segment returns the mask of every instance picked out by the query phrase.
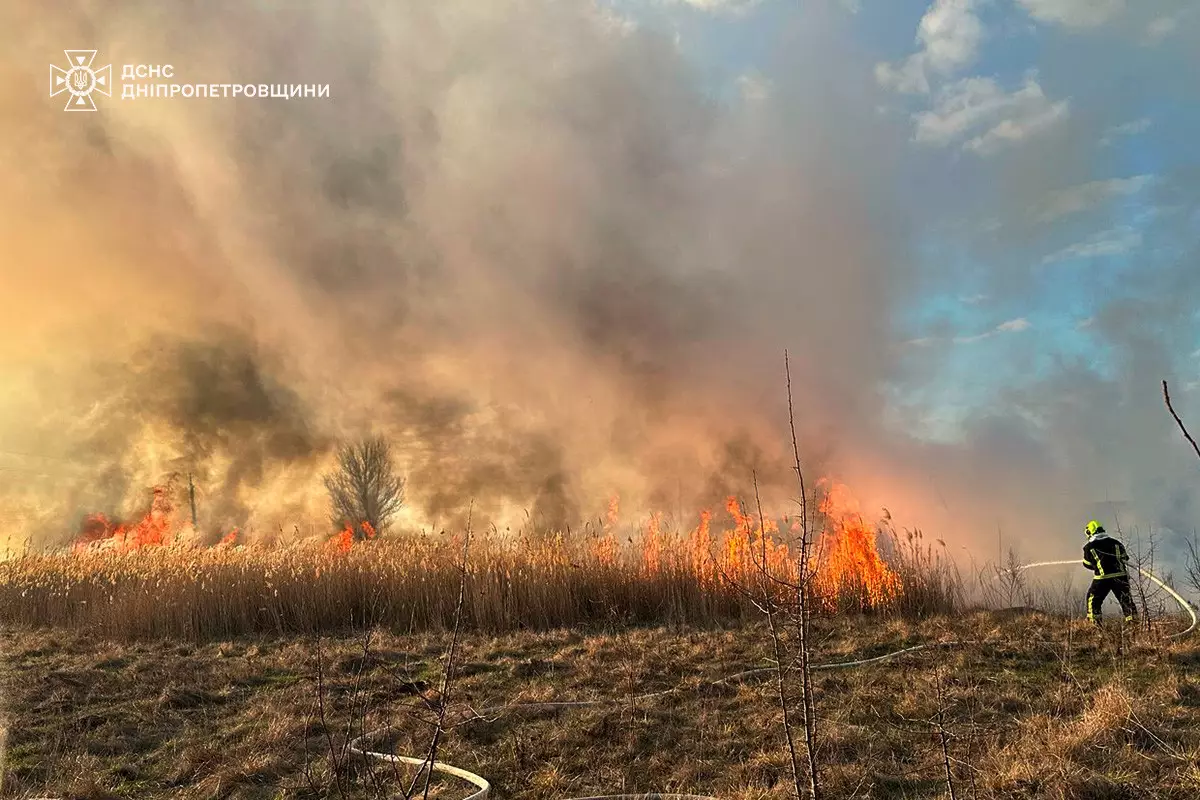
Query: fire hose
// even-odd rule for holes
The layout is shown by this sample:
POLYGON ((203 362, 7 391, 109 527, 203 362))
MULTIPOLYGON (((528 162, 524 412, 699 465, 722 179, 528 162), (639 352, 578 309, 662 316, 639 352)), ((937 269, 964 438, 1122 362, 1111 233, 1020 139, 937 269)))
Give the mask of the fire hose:
MULTIPOLYGON (((491 786, 487 779, 473 772, 442 762, 421 758, 371 750, 369 743, 380 739, 396 730, 396 726, 388 726, 364 734, 352 740, 349 745, 350 752, 361 757, 385 762, 419 767, 461 779, 477 787, 475 791, 463 800, 488 800, 491 786)), ((496 706, 474 712, 470 719, 483 719, 516 709, 532 711, 537 710, 586 707, 623 702, 621 699, 606 698, 591 700, 530 702, 496 706)), ((921 644, 897 650, 873 658, 810 665, 811 670, 820 671, 863 666, 882 662, 902 655, 932 648, 961 646, 969 642, 947 641, 921 644)), ((640 793, 581 797, 569 800, 631 800, 656 798, 660 800, 717 800, 712 796, 681 794, 640 793)), ((1197 615, 1189 602, 1148 570, 1138 568, 1140 573, 1167 591, 1191 617, 1191 626, 1166 638, 1178 638, 1191 633, 1197 626, 1197 615)), ((752 676, 775 671, 777 667, 763 667, 737 673, 711 683, 710 686, 728 685, 752 676)), ((1046 566, 1080 564, 1078 560, 1033 563, 1017 567, 1014 571, 1046 566)), ((624 702, 638 701, 671 694, 682 691, 683 687, 674 688, 641 695, 624 702)))
MULTIPOLYGON (((1180 638, 1192 633, 1197 627, 1197 614, 1191 603, 1184 598, 1175 590, 1151 572, 1140 567, 1135 567, 1142 575, 1166 591, 1190 617, 1191 623, 1186 629, 1177 633, 1166 635, 1168 639, 1180 638)), ((1072 560, 1039 562, 1019 566, 1011 570, 1005 570, 1005 572, 1012 572, 1046 566, 1073 565, 1081 565, 1079 558, 1072 560)))

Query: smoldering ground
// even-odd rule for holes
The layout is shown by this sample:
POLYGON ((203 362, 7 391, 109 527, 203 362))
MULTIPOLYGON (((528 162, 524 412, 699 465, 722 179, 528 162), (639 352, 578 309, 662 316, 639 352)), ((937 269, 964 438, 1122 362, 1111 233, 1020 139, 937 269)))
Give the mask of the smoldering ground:
POLYGON ((929 509, 948 509, 946 536, 972 542, 979 519, 1008 513, 1015 535, 1056 530, 1093 499, 1059 462, 1060 450, 1012 417, 953 447, 923 445, 886 426, 885 383, 901 378, 892 320, 918 286, 902 201, 889 194, 905 132, 876 113, 870 59, 850 45, 834 3, 798 9, 772 64, 770 95, 719 96, 669 37, 622 23, 600 7, 533 0, 412 5, 231 2, 192 6, 77 2, 4 9, 0 146, 8 177, 0 191, 0 235, 5 243, 0 437, 13 456, 3 494, 17 529, 53 539, 86 510, 132 513, 146 503, 145 489, 172 472, 195 474, 212 526, 324 525, 320 476, 337 442, 372 430, 390 436, 408 482, 408 523, 456 525, 472 500, 485 519, 532 517, 559 526, 601 514, 614 493, 632 513, 670 505, 694 510, 757 479, 773 504, 793 493, 780 353, 790 348, 798 427, 805 458, 864 487, 868 506, 885 502, 917 523, 929 509), (283 101, 169 99, 109 102, 97 115, 65 115, 43 96, 44 65, 81 40, 112 64, 172 64, 178 83, 328 83, 330 98, 283 101), (998 458, 993 435, 1011 443, 998 458))

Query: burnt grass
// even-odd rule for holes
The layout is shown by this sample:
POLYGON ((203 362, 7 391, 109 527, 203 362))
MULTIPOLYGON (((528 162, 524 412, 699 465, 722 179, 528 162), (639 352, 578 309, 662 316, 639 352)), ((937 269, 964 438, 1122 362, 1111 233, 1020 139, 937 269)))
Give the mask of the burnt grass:
MULTIPOLYGON (((202 644, 168 641, 110 642, 63 630, 7 630, 0 634, 7 741, 2 795, 10 797, 109 798, 391 798, 412 780, 412 769, 358 761, 343 752, 348 733, 396 725, 379 747, 424 757, 428 747, 449 634, 370 634, 312 637, 252 637, 202 644)), ((979 613, 914 622, 856 616, 815 621, 816 662, 866 657, 925 641, 969 640, 972 644, 908 654, 882 664, 816 673, 821 775, 829 798, 948 798, 943 731, 957 797, 1099 800, 1200 797, 1200 638, 1170 643, 1157 631, 1125 635, 1039 614, 979 613)), ((438 758, 489 778, 495 798, 559 798, 625 792, 672 791, 736 798, 789 797, 790 770, 772 681, 759 678, 717 687, 712 681, 764 663, 771 646, 762 625, 727 628, 651 628, 515 633, 497 637, 466 633, 448 708, 453 726, 443 740, 438 758), (468 712, 516 701, 610 698, 611 704, 558 710, 510 710, 467 721, 468 712), (640 701, 636 695, 674 687, 681 691, 640 701)), ((437 779, 430 796, 461 798, 471 792, 467 783, 437 779)))

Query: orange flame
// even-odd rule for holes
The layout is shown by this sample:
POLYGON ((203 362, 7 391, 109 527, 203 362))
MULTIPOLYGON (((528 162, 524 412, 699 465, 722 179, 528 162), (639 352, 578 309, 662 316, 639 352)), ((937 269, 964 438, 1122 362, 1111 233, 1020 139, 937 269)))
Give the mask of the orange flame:
POLYGON ((643 564, 648 573, 655 574, 661 571, 663 567, 664 549, 664 537, 661 527, 661 514, 655 513, 651 517, 643 536, 643 564))
POLYGON ((709 510, 703 510, 700 515, 700 521, 697 527, 692 531, 689 542, 692 568, 705 584, 711 583, 716 577, 713 573, 713 557, 712 548, 713 544, 710 529, 712 514, 709 510))
POLYGON ((85 518, 73 545, 74 552, 104 549, 115 549, 121 551, 135 550, 143 547, 169 544, 174 541, 173 522, 174 508, 170 498, 170 485, 153 487, 153 497, 150 509, 142 519, 133 525, 112 522, 103 514, 94 514, 85 518))
POLYGON ((605 520, 607 529, 615 526, 618 520, 619 514, 619 495, 613 495, 610 499, 605 520))
POLYGON ((350 523, 346 523, 344 529, 330 539, 328 544, 339 552, 344 553, 348 552, 352 549, 354 540, 354 529, 350 523))
MULTIPOLYGON (((682 554, 671 534, 664 530, 661 515, 653 514, 642 532, 641 565, 646 574, 657 574, 669 563, 676 563, 708 584, 723 577, 743 584, 756 581, 764 568, 767 574, 793 585, 799 581, 798 544, 801 521, 791 516, 781 519, 791 544, 780 535, 781 521, 749 512, 736 497, 728 497, 724 508, 733 524, 717 537, 712 532, 713 512, 701 511, 698 525, 689 533, 682 554)), ((863 521, 853 494, 843 484, 830 484, 820 509, 830 523, 820 538, 814 561, 815 573, 813 589, 823 606, 832 611, 848 600, 863 610, 878 606, 896 595, 901 587, 899 579, 877 549, 875 531, 863 521)))
MULTIPOLYGON (((152 487, 153 496, 148 513, 135 523, 117 522, 98 512, 85 517, 70 547, 75 554, 95 552, 117 552, 124 553, 150 547, 191 545, 196 547, 195 533, 189 520, 179 520, 172 498, 173 482, 152 487)), ((220 539, 213 547, 226 548, 235 544, 240 533, 236 527, 220 539)))
POLYGON ((837 608, 839 599, 846 597, 856 600, 861 609, 876 606, 895 596, 901 587, 899 578, 882 557, 877 549, 875 531, 864 523, 856 498, 844 484, 827 484, 827 493, 821 504, 821 510, 833 528, 824 532, 820 540, 817 584, 819 593, 828 607, 837 608))

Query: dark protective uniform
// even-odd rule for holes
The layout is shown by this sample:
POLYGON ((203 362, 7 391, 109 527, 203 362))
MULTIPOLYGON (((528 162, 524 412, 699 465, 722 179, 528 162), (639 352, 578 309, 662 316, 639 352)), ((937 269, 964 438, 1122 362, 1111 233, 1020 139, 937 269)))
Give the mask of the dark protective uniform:
POLYGON ((1137 609, 1133 601, 1127 567, 1128 556, 1124 546, 1120 541, 1101 533, 1091 537, 1084 547, 1083 565, 1093 570, 1095 574, 1087 595, 1087 605, 1088 619, 1098 624, 1101 620, 1102 604, 1111 592, 1115 595, 1125 615, 1125 621, 1130 622, 1137 618, 1137 609))

